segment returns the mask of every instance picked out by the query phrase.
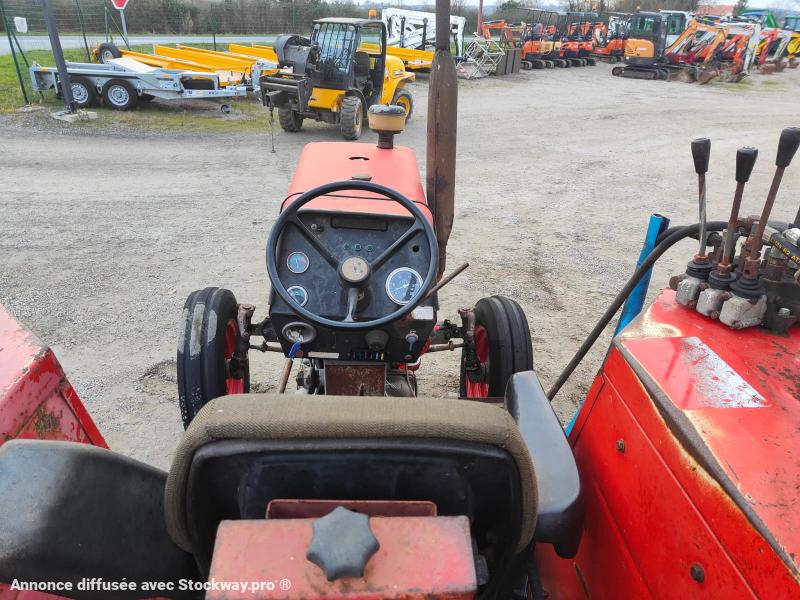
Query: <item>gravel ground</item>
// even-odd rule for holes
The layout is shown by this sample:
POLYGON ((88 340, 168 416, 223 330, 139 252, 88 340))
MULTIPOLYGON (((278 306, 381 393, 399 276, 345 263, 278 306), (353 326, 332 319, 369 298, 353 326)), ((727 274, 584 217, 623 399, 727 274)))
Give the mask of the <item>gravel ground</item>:
MULTIPOLYGON (((68 129, 47 119, 0 117, 0 301, 25 324, 53 346, 71 380, 114 449, 164 468, 181 432, 175 381, 175 348, 182 305, 191 290, 210 285, 230 287, 240 300, 258 304, 257 317, 264 314, 269 284, 263 258, 264 243, 304 143, 339 138, 334 128, 314 124, 298 135, 276 134, 277 153, 271 154, 267 132, 237 135, 164 131, 121 132, 105 128, 68 129)), ((732 193, 735 149, 754 144, 763 152, 745 196, 744 213, 758 213, 769 184, 779 130, 798 123, 799 69, 768 77, 755 75, 746 84, 704 86, 611 78, 609 64, 591 68, 529 72, 504 78, 460 83, 456 220, 449 251, 450 266, 466 261, 472 266, 443 291, 441 317, 455 317, 455 309, 494 293, 517 299, 527 312, 533 335, 536 368, 546 387, 552 383, 634 267, 650 212, 668 214, 676 225, 696 220, 696 183, 689 151, 689 139, 702 134, 713 138, 709 188, 709 218, 726 219, 732 193)), ((419 383, 423 394, 452 395, 457 392, 458 354, 443 353, 425 358, 419 383)), ((568 419, 588 386, 610 341, 606 334, 558 397, 555 404, 562 419, 568 419)), ((398 142, 414 148, 424 169, 426 81, 413 85, 417 112, 398 142)), ((797 210, 800 164, 787 171, 773 215, 787 220, 797 210)), ((662 260, 653 277, 654 288, 664 286, 671 272, 680 271, 694 250, 687 241, 662 260)), ((258 390, 274 388, 279 372, 279 356, 255 356, 251 370, 258 390)))

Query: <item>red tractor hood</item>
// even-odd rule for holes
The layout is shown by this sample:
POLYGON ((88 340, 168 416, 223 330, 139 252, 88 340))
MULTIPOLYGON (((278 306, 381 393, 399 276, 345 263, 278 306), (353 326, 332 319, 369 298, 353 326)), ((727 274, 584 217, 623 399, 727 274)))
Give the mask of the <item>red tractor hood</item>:
MULTIPOLYGON (((416 155, 410 148, 397 146, 391 149, 380 149, 375 144, 338 142, 320 142, 307 144, 302 152, 286 198, 282 204, 282 210, 302 193, 327 183, 352 180, 367 180, 393 189, 419 205, 425 215, 432 221, 420 178, 416 155)), ((308 209, 391 215, 409 215, 408 211, 395 202, 388 202, 380 196, 369 192, 353 191, 319 198, 306 205, 308 209)))
POLYGON ((780 336, 757 328, 735 331, 675 303, 673 291, 666 290, 661 293, 651 307, 643 313, 615 339, 615 343, 644 385, 667 425, 690 453, 724 489, 769 543, 796 572, 800 550, 800 515, 796 504, 800 481, 800 334, 799 327, 792 327, 788 336, 780 336))

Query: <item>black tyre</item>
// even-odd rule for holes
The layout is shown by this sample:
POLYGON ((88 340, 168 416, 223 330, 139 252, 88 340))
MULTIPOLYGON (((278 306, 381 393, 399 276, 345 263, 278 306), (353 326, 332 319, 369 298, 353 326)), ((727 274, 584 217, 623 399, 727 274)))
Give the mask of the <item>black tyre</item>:
POLYGON ((95 56, 97 61, 103 64, 107 64, 112 59, 121 57, 122 55, 121 51, 113 44, 105 41, 98 46, 95 52, 95 56))
POLYGON ((589 66, 595 66, 597 61, 596 60, 596 59, 592 57, 588 57, 584 59, 586 61, 586 65, 589 66))
POLYGON ((624 69, 624 68, 620 66, 617 66, 612 69, 612 75, 615 76, 622 76, 624 69))
POLYGON ((297 112, 289 108, 279 108, 278 111, 279 122, 283 130, 289 132, 297 132, 301 130, 304 118, 297 112))
POLYGON ((69 76, 73 99, 79 108, 85 108, 97 105, 99 98, 95 85, 89 78, 81 76, 69 76))
POLYGON ((406 112, 406 121, 408 121, 413 113, 413 99, 410 93, 405 90, 398 90, 395 94, 391 104, 403 107, 406 112))
POLYGON ((356 96, 346 96, 342 101, 340 117, 340 125, 342 136, 347 140, 357 140, 360 136, 362 131, 363 115, 363 106, 361 100, 356 96))
POLYGON ((501 296, 493 296, 479 300, 474 309, 476 319, 475 340, 477 358, 483 364, 484 377, 479 381, 474 381, 469 378, 466 368, 466 355, 462 352, 459 393, 462 398, 484 398, 504 396, 507 382, 514 373, 533 369, 533 357, 532 344, 528 322, 523 310, 517 302, 501 296))
POLYGON ((134 109, 138 103, 138 93, 130 82, 123 79, 111 79, 103 86, 102 93, 103 100, 106 105, 116 110, 125 111, 134 109))
POLYGON ((237 304, 234 294, 226 289, 210 287, 192 293, 186 300, 183 311, 180 339, 177 350, 177 372, 179 403, 183 423, 186 428, 199 410, 212 399, 229 394, 250 392, 249 368, 245 368, 240 378, 234 378, 231 373, 230 361, 239 339, 237 320, 237 304))

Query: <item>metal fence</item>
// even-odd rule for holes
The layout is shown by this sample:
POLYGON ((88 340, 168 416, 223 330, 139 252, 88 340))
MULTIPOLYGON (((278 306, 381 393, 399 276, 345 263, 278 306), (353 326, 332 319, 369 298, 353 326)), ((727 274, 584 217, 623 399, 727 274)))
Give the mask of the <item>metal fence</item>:
MULTIPOLYGON (((391 4, 358 4, 351 0, 131 0, 124 12, 124 25, 119 11, 115 9, 109 0, 50 0, 67 60, 87 61, 94 46, 105 41, 112 41, 120 46, 142 46, 177 43, 221 45, 222 50, 231 41, 270 41, 279 33, 309 33, 312 20, 324 17, 367 17, 370 7, 379 10, 391 4)), ((25 90, 0 78, 0 94, 16 94, 23 103, 22 92, 30 98, 32 94, 26 72, 29 63, 35 60, 41 64, 53 64, 50 44, 44 20, 41 0, 0 0, 0 66, 11 58, 20 71, 25 90)), ((456 3, 453 13, 468 16, 468 32, 474 31, 475 10, 456 3)))

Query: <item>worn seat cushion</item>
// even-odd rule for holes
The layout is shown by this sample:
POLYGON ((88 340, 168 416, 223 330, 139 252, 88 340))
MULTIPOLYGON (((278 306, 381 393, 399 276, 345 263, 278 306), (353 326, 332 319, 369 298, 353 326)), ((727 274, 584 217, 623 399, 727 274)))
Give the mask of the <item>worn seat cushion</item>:
POLYGON ((536 522, 538 498, 532 460, 514 420, 504 408, 485 403, 461 400, 312 396, 257 394, 244 394, 218 398, 205 405, 190 424, 176 450, 165 488, 165 514, 168 531, 176 544, 187 550, 191 550, 186 513, 186 492, 189 473, 195 453, 205 445, 222 440, 373 440, 412 439, 466 442, 484 444, 504 450, 516 463, 519 473, 522 502, 522 523, 516 551, 526 547, 532 538, 536 522))

